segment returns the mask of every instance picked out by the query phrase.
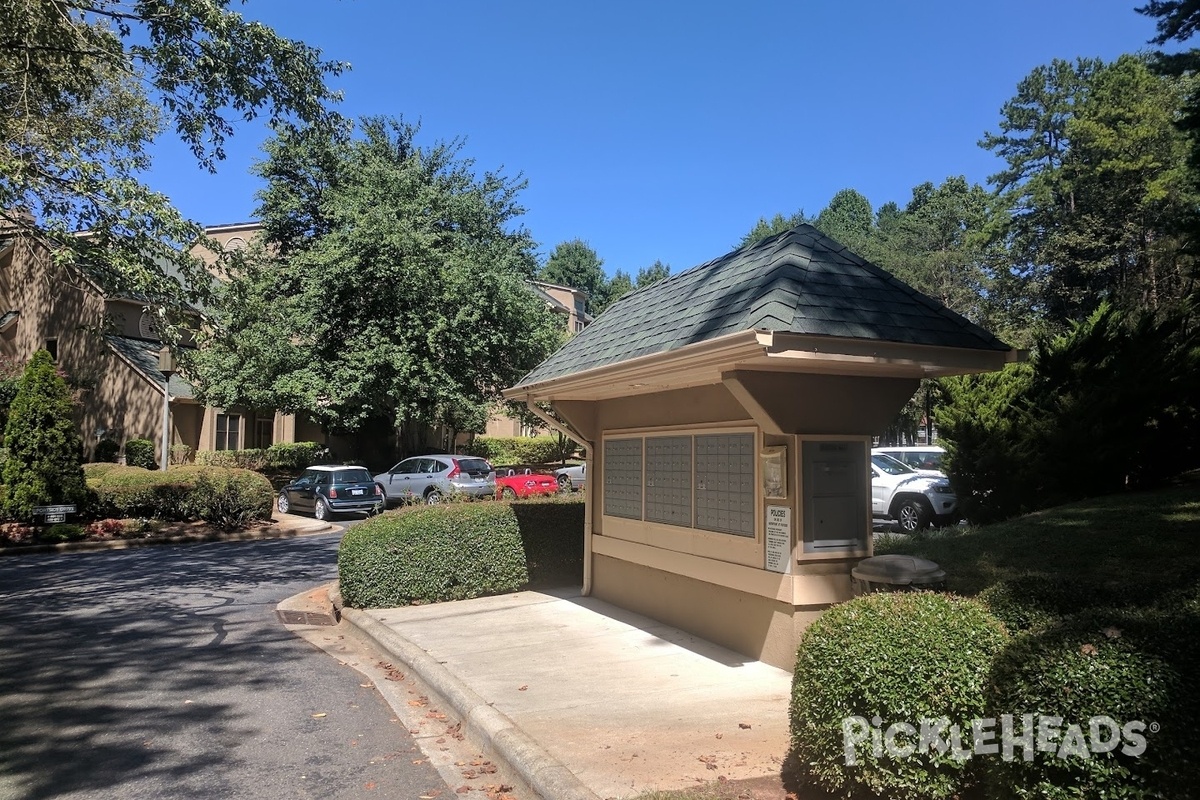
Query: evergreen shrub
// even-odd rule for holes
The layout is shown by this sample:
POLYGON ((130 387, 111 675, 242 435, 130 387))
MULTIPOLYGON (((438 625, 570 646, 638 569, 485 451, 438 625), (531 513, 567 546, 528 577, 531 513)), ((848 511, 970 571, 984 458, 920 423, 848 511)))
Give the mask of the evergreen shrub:
POLYGON ((484 458, 493 464, 547 464, 559 460, 561 456, 558 438, 554 436, 516 437, 499 437, 477 436, 467 449, 469 454, 484 458))
POLYGON ((279 442, 271 445, 266 451, 267 467, 272 469, 290 471, 301 470, 309 466, 327 461, 330 457, 330 451, 326 445, 315 442, 279 442))
POLYGON ((234 468, 191 466, 174 467, 165 472, 125 466, 115 466, 98 470, 94 464, 89 470, 88 485, 96 493, 99 515, 118 518, 149 518, 171 521, 203 520, 225 528, 240 527, 252 520, 270 518, 274 492, 266 478, 252 471, 234 468))
POLYGON ((1015 751, 1012 759, 989 756, 983 760, 988 797, 1051 800, 1087 797, 1123 798, 1129 800, 1183 800, 1194 797, 1200 782, 1200 753, 1194 746, 1195 721, 1200 717, 1200 692, 1195 691, 1195 664, 1200 661, 1200 619, 1193 605, 1170 611, 1094 610, 1062 620, 1043 630, 1016 636, 995 661, 986 690, 987 716, 1035 714, 1042 718, 1061 718, 1046 752, 1036 752, 1033 760, 1025 760, 1023 751, 1015 751), (1144 737, 1144 752, 1137 752, 1138 736, 1144 737), (1132 722, 1136 726, 1128 731, 1120 729, 1132 722), (1103 746, 1116 737, 1113 748, 1103 746))
MULTIPOLYGON (((797 648, 790 712, 793 755, 810 780, 836 796, 849 797, 868 792, 896 800, 950 799, 976 780, 975 762, 955 759, 952 754, 923 749, 908 757, 894 758, 885 750, 877 756, 869 734, 873 724, 885 730, 898 722, 918 727, 925 719, 957 724, 970 735, 970 721, 983 717, 985 683, 992 660, 1008 639, 1004 626, 976 601, 928 592, 877 593, 859 597, 828 610, 805 631, 797 648), (857 717, 867 722, 864 727, 850 722, 852 734, 867 734, 867 739, 854 747, 854 764, 847 764, 846 720, 857 717)), ((917 738, 900 735, 898 743, 917 745, 917 738)))
POLYGON ((579 581, 582 575, 583 503, 525 501, 521 503, 480 502, 409 508, 385 513, 345 532, 339 551, 338 562, 340 589, 346 605, 359 608, 390 607, 468 598, 517 591, 530 585, 579 581))
POLYGON ((8 413, 3 440, 4 457, 0 475, 3 491, 0 495, 0 514, 13 519, 30 520, 33 506, 64 503, 84 504, 87 498, 87 489, 82 467, 82 442, 73 418, 73 405, 70 390, 63 378, 57 374, 53 360, 47 351, 39 350, 33 356, 19 379, 8 413))
POLYGON ((94 453, 94 458, 95 462, 109 462, 113 463, 117 462, 120 450, 120 443, 113 439, 102 439, 97 443, 94 453))
POLYGON ((150 470, 156 469, 157 465, 154 441, 147 439, 133 439, 125 441, 125 455, 126 465, 132 467, 138 467, 150 470))

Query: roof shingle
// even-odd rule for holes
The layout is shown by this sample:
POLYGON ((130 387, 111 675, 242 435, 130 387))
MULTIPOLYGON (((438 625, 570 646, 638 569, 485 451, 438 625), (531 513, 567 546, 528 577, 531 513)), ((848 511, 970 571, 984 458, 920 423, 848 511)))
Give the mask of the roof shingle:
POLYGON ((993 335, 863 259, 809 225, 801 225, 759 243, 676 274, 660 282, 625 296, 520 381, 521 387, 652 354, 670 351, 739 331, 762 330, 1002 352, 1011 349, 993 335))

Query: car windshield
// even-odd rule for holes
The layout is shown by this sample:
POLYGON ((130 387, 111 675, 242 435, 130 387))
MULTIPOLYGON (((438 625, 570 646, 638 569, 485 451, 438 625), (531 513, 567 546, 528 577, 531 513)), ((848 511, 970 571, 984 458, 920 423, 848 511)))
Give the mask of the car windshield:
POLYGON ((373 478, 366 469, 349 469, 345 470, 341 470, 336 473, 335 481, 342 484, 353 483, 367 483, 372 482, 373 478))
POLYGON ((885 473, 891 475, 912 474, 916 471, 902 462, 890 456, 883 454, 873 454, 871 457, 872 462, 875 467, 885 473))

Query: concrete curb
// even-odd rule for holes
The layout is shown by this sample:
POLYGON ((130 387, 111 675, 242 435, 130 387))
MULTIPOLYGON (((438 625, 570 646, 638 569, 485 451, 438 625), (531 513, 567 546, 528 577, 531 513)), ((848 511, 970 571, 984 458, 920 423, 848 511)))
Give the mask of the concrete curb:
POLYGON ((586 787, 579 778, 525 733, 507 716, 493 707, 422 649, 365 612, 343 606, 339 590, 335 586, 328 591, 336 613, 381 649, 406 665, 447 702, 461 718, 470 731, 485 743, 516 772, 535 793, 545 800, 602 800, 599 796, 586 787))
POLYGON ((185 534, 170 536, 158 536, 139 539, 118 539, 106 541, 90 541, 8 547, 0 548, 0 557, 33 554, 81 552, 129 549, 150 546, 193 543, 263 541, 317 535, 335 530, 337 526, 330 523, 317 521, 300 526, 284 528, 276 525, 253 531, 196 535, 185 534))

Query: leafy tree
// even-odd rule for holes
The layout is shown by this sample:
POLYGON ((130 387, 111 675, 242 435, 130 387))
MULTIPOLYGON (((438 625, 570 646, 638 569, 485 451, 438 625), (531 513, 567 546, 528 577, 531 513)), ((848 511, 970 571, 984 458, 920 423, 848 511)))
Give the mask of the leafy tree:
POLYGON ((538 278, 547 282, 583 290, 589 297, 587 307, 589 312, 595 314, 597 303, 604 299, 605 276, 602 268, 603 262, 594 250, 583 240, 576 239, 558 244, 546 262, 538 272, 538 278))
POLYGON ((939 187, 927 182, 913 189, 913 197, 902 212, 893 205, 881 210, 875 235, 867 251, 872 259, 915 288, 939 300, 945 305, 963 315, 978 319, 984 279, 983 260, 986 230, 991 194, 981 186, 968 184, 963 176, 948 178, 939 187))
POLYGON ((802 209, 789 216, 777 214, 768 221, 766 218, 760 218, 753 228, 743 237, 738 246, 740 248, 749 247, 775 235, 802 224, 811 223, 812 219, 806 216, 802 209))
POLYGON ((950 448, 949 471, 969 519, 982 523, 1077 499, 1156 485, 1200 463, 1200 425, 1196 424, 1200 391, 1200 333, 1186 307, 1155 314, 1148 312, 1126 313, 1104 304, 1085 320, 1071 325, 1068 333, 1041 339, 1029 364, 1013 367, 1000 373, 942 380, 947 396, 938 418, 939 427, 950 448))
POLYGON ((343 65, 321 60, 320 51, 282 37, 228 9, 229 0, 31 0, 3 3, 4 34, 0 41, 0 140, 0 222, 42 242, 56 253, 57 263, 76 265, 111 291, 143 295, 161 302, 181 295, 180 282, 165 273, 162 264, 177 263, 193 297, 202 297, 210 285, 199 261, 182 255, 201 237, 202 229, 179 215, 165 196, 152 190, 140 177, 152 166, 146 147, 169 122, 203 168, 214 170, 237 120, 326 122, 334 95, 323 83, 325 75, 341 73, 343 65))
POLYGON ((836 193, 825 208, 821 211, 813 222, 814 226, 822 232, 838 241, 855 252, 861 253, 865 251, 873 231, 874 216, 870 202, 860 193, 853 189, 843 189, 836 193))
POLYGON ((56 371, 53 359, 46 350, 38 350, 25 369, 10 407, 4 433, 4 459, 0 477, 3 488, 0 497, 0 512, 11 518, 30 519, 33 506, 56 503, 80 503, 86 498, 86 483, 82 467, 82 442, 72 415, 74 410, 71 392, 66 382, 56 371))
POLYGON ((1085 318, 1105 300, 1125 309, 1158 308, 1187 296, 1194 277, 1194 261, 1181 234, 1193 226, 1196 195, 1193 178, 1186 168, 1187 143, 1172 125, 1183 100, 1184 86, 1178 81, 1153 75, 1143 59, 1124 55, 1111 65, 1090 59, 1038 67, 1019 84, 1017 96, 1004 105, 1000 134, 987 134, 981 144, 1002 156, 1009 166, 993 177, 1001 212, 996 217, 995 237, 1007 246, 1013 266, 1012 275, 1034 299, 1036 310, 1054 326, 1085 318))
MULTIPOLYGON (((1140 13, 1156 19, 1157 35, 1149 41, 1160 46, 1172 41, 1183 43, 1188 41, 1200 25, 1200 5, 1192 0, 1149 0, 1146 5, 1135 9, 1140 13)), ((1190 80, 1187 85, 1186 96, 1177 125, 1189 137, 1191 144, 1191 164, 1200 169, 1200 84, 1190 80)), ((1151 63, 1155 70, 1161 74, 1179 77, 1191 77, 1200 75, 1200 49, 1190 48, 1182 52, 1169 54, 1160 51, 1153 54, 1151 63)))
POLYGON ((636 279, 636 288, 642 289, 654 284, 670 276, 670 266, 662 263, 660 260, 656 260, 653 264, 645 268, 639 269, 636 279))
POLYGON ((287 257, 276 257, 272 238, 258 251, 252 249, 223 292, 208 339, 194 356, 193 364, 205 402, 307 413, 332 431, 359 431, 382 419, 408 436, 428 425, 473 426, 504 389, 546 357, 561 342, 560 324, 527 287, 535 266, 532 241, 526 229, 515 224, 522 212, 516 198, 525 183, 492 171, 477 174, 473 162, 460 157, 460 140, 423 147, 416 144, 417 127, 396 119, 363 119, 356 137, 317 127, 276 139, 259 171, 269 182, 259 210, 273 236, 289 236, 287 257), (294 166, 318 173, 315 179, 293 180, 287 177, 294 166))
POLYGON ((604 282, 598 291, 598 295, 593 304, 593 314, 598 315, 611 305, 634 289, 633 281, 629 274, 622 270, 617 269, 612 278, 604 282))

